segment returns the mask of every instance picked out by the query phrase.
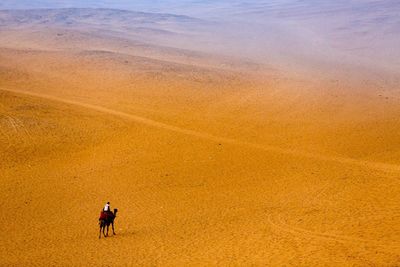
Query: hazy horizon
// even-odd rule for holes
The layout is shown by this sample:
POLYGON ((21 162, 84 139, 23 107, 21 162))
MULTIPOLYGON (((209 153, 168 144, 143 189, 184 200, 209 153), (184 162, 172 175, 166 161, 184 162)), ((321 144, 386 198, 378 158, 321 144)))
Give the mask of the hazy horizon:
POLYGON ((197 29, 190 29, 193 38, 163 40, 165 45, 182 48, 232 55, 239 55, 263 63, 282 64, 287 67, 293 66, 307 68, 315 63, 325 65, 330 63, 360 66, 372 69, 383 69, 397 73, 400 68, 400 26, 400 19, 398 15, 400 8, 400 3, 392 0, 376 1, 372 0, 364 1, 359 0, 345 1, 320 1, 310 0, 306 1, 292 0, 257 1, 198 1, 194 0, 180 1, 133 1, 10 1, 6 0, 0 3, 0 9, 61 8, 108 8, 137 11, 183 15, 201 19, 215 24, 210 27, 201 27, 197 29))

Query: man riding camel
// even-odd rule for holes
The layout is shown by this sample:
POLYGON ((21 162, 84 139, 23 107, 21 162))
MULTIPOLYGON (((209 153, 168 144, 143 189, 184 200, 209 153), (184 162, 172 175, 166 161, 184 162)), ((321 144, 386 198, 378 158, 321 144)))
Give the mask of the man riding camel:
POLYGON ((103 208, 102 208, 99 219, 100 232, 99 233, 99 237, 100 239, 101 235, 102 232, 105 237, 108 236, 109 226, 111 225, 113 233, 115 236, 114 224, 114 220, 115 220, 118 209, 114 208, 113 212, 112 210, 111 212, 110 202, 107 202, 103 208))
POLYGON ((113 215, 111 211, 110 204, 110 202, 107 202, 102 210, 100 214, 100 216, 99 220, 106 219, 111 215, 111 216, 113 215))

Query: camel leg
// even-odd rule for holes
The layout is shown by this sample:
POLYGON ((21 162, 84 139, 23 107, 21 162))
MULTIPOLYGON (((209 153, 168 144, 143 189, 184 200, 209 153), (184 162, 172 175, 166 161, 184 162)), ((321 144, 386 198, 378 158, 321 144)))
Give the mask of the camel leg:
POLYGON ((116 235, 114 229, 114 222, 111 223, 113 234, 114 235, 116 235))
POLYGON ((102 227, 103 236, 106 237, 105 228, 105 222, 103 222, 102 227))
POLYGON ((107 231, 106 236, 108 236, 109 230, 109 224, 107 224, 107 229, 106 233, 107 231))

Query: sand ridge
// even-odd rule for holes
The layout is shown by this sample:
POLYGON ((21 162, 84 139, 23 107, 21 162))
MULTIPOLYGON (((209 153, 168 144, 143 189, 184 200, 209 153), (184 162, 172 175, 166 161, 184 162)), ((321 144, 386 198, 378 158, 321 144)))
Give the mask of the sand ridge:
MULTIPOLYGON (((383 171, 396 172, 400 172, 400 166, 398 165, 367 161, 341 157, 332 157, 324 155, 320 155, 313 153, 309 153, 301 151, 282 149, 278 147, 268 146, 264 146, 222 137, 214 136, 209 134, 186 129, 167 124, 150 119, 123 112, 85 103, 64 99, 58 97, 19 90, 13 90, 1 88, 0 90, 37 97, 44 98, 51 100, 79 106, 101 112, 132 120, 139 123, 154 127, 187 135, 209 140, 216 142, 221 142, 229 144, 245 146, 270 152, 286 154, 314 159, 324 161, 330 161, 369 168, 383 171)), ((15 127, 13 121, 12 122, 13 127, 15 127)))

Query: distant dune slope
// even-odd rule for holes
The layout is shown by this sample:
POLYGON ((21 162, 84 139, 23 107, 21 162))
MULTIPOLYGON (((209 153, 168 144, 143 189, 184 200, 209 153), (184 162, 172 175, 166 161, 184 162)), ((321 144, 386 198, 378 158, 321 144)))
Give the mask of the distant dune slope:
MULTIPOLYGON (((197 29, 191 32, 206 34, 200 38, 184 38, 178 42, 181 47, 189 47, 201 43, 201 47, 210 51, 214 51, 245 55, 259 61, 268 62, 273 61, 283 63, 286 67, 295 64, 298 60, 303 61, 296 66, 315 68, 315 63, 305 62, 303 57, 309 60, 315 60, 320 63, 325 60, 332 62, 369 66, 397 71, 399 66, 399 19, 400 4, 394 0, 352 0, 326 1, 308 0, 304 1, 296 0, 226 1, 199 1, 191 0, 179 1, 163 0, 151 3, 143 0, 135 1, 56 1, 12 1, 7 0, 0 2, 0 9, 59 8, 67 8, 73 6, 84 8, 108 8, 112 7, 127 10, 163 13, 181 14, 202 19, 204 21, 212 21, 212 27, 207 27, 184 16, 170 16, 168 20, 173 21, 181 20, 193 25, 197 29), (270 55, 276 52, 279 56, 270 55)), ((123 11, 106 11, 111 14, 120 12, 120 16, 125 19, 129 12, 123 11)), ((179 45, 162 38, 156 40, 171 45, 179 45)), ((156 22, 162 15, 157 16, 153 14, 156 22)), ((147 24, 146 31, 151 30, 147 24)))
POLYGON ((187 16, 170 14, 138 12, 132 11, 113 9, 70 8, 66 8, 64 9, 42 9, 20 10, 2 10, 1 13, 0 20, 2 26, 16 26, 37 24, 41 25, 60 26, 75 26, 85 24, 91 24, 105 27, 106 25, 110 26, 119 27, 124 30, 129 30, 123 27, 137 27, 141 25, 155 25, 185 23, 194 23, 202 20, 193 18, 187 16))
MULTIPOLYGON (((98 50, 97 41, 93 42, 87 36, 83 39, 69 32, 75 49, 67 51, 44 51, 3 49, 0 53, 2 59, 1 86, 12 89, 35 91, 76 100, 84 99, 89 103, 97 104, 123 111, 133 111, 139 115, 151 113, 150 118, 158 119, 179 126, 186 126, 188 120, 201 124, 198 130, 220 136, 231 137, 242 136, 244 141, 277 145, 286 148, 300 148, 305 151, 375 160, 390 163, 398 163, 398 158, 389 156, 397 146, 399 136, 397 132, 399 111, 397 107, 399 99, 398 93, 392 85, 397 81, 374 80, 372 75, 367 81, 349 80, 312 79, 308 77, 290 77, 280 72, 259 68, 254 73, 246 65, 238 64, 236 70, 215 67, 217 62, 214 57, 213 61, 198 55, 176 58, 174 53, 157 58, 164 51, 154 48, 147 51, 146 57, 136 55, 143 50, 133 45, 127 53, 114 53, 117 49, 112 41, 102 45, 105 50, 98 50), (89 50, 93 44, 97 50, 89 50), (86 50, 78 50, 81 45, 86 50)), ((59 38, 55 33, 43 35, 50 43, 59 38)))

